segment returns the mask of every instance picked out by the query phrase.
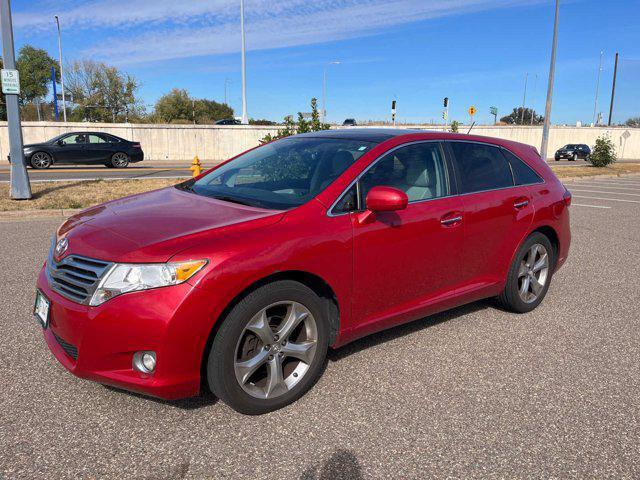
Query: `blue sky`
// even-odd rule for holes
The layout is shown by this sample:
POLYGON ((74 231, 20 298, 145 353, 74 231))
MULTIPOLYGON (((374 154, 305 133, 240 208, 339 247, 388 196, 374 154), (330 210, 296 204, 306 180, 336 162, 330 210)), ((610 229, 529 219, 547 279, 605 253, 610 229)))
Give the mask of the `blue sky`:
MULTIPOLYGON (((443 96, 450 97, 450 119, 468 121, 467 108, 473 104, 478 110, 476 121, 490 124, 489 106, 497 106, 501 116, 522 103, 525 73, 529 73, 527 105, 544 111, 553 19, 553 1, 542 0, 244 0, 247 32, 247 80, 249 117, 281 119, 284 115, 307 110, 310 97, 321 99, 323 69, 330 60, 342 63, 328 66, 327 97, 328 120, 339 121, 349 116, 361 120, 390 118, 390 101, 397 99, 399 120, 412 122, 441 121, 443 96)), ((134 75, 142 84, 140 92, 148 105, 173 87, 186 88, 193 96, 224 100, 224 80, 228 78, 228 100, 239 115, 241 106, 239 0, 88 0, 12 0, 16 48, 26 43, 45 49, 57 59, 57 49, 54 13, 61 17, 65 61, 88 58, 112 64, 134 75)), ((552 122, 559 123, 591 122, 593 115, 596 79, 600 50, 605 51, 598 108, 607 119, 615 51, 621 53, 614 121, 621 121, 640 114, 640 0, 562 0, 552 122)))

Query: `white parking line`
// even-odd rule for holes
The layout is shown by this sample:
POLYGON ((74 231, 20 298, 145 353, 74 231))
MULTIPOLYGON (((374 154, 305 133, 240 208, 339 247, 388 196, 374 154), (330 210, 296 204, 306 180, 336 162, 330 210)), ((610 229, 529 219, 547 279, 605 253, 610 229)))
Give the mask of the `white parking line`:
POLYGON ((640 194, 634 193, 619 192, 613 191, 592 190, 590 189, 572 189, 571 191, 594 193, 613 194, 618 195, 639 196, 640 196, 640 194))
POLYGON ((640 201, 636 200, 618 199, 611 198, 595 197, 591 196, 573 195, 573 198, 584 198, 601 200, 610 201, 624 202, 631 203, 640 203, 640 201))
POLYGON ((622 190, 639 191, 639 189, 638 188, 628 187, 614 186, 607 184, 572 184, 571 187, 575 186, 576 187, 582 187, 605 188, 618 190, 622 190))
POLYGON ((591 208, 610 209, 612 208, 610 206, 606 206, 592 205, 582 204, 574 203, 572 202, 571 206, 587 207, 591 208))

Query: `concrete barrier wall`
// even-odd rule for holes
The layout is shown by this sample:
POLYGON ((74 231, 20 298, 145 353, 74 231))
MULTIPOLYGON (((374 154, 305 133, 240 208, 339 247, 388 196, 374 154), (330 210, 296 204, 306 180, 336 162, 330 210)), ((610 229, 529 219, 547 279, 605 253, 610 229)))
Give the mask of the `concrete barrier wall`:
MULTIPOLYGON (((209 164, 219 162, 257 145, 260 139, 269 133, 275 133, 278 128, 269 126, 222 126, 198 125, 120 124, 37 122, 23 122, 23 135, 25 143, 38 143, 63 133, 88 130, 109 133, 131 140, 141 141, 146 159, 158 162, 181 163, 189 161, 196 155, 204 162, 209 164)), ((617 149, 618 157, 622 157, 624 145, 624 159, 640 159, 640 129, 620 127, 611 128, 567 127, 552 127, 550 134, 549 156, 562 146, 569 143, 583 143, 593 146, 597 137, 605 132, 610 135, 617 149), (630 135, 624 144, 623 134, 628 131, 630 135)), ((539 149, 541 141, 542 127, 486 126, 475 126, 471 133, 517 141, 532 145, 539 149)), ((0 158, 7 158, 9 148, 6 122, 0 122, 0 158)), ((403 128, 415 128, 429 130, 441 130, 445 127, 403 126, 403 128)), ((460 132, 464 133, 468 131, 468 126, 460 126, 460 132)))

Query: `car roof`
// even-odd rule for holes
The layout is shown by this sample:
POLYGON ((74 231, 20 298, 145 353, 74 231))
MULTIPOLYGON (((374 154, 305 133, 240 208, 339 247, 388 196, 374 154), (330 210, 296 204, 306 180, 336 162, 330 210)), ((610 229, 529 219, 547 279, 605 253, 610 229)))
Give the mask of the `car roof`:
POLYGON ((121 140, 129 141, 127 140, 111 133, 102 132, 94 131, 78 131, 76 132, 69 132, 58 135, 58 137, 64 136, 77 135, 90 135, 88 134, 97 135, 105 135, 117 138, 121 140))

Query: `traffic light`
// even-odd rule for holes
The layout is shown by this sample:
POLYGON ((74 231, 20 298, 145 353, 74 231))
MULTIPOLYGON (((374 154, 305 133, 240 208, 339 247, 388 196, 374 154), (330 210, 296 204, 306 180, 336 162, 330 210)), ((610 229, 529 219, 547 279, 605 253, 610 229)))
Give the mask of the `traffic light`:
POLYGON ((448 97, 445 97, 443 103, 444 107, 446 108, 448 105, 448 101, 449 101, 448 97))

